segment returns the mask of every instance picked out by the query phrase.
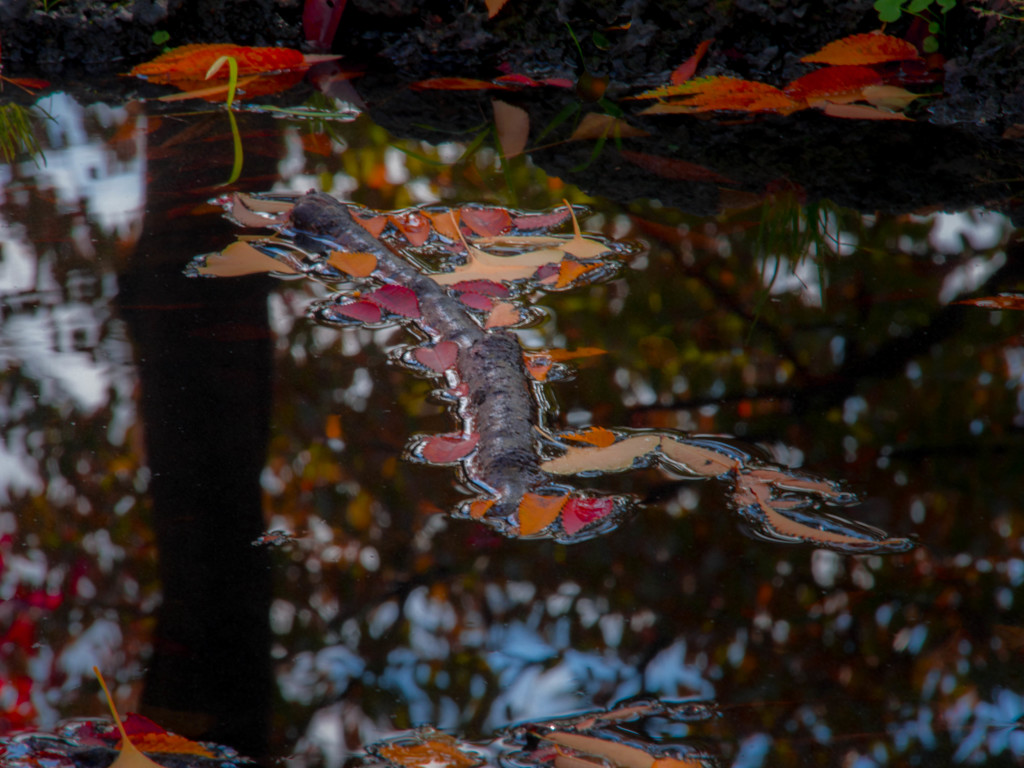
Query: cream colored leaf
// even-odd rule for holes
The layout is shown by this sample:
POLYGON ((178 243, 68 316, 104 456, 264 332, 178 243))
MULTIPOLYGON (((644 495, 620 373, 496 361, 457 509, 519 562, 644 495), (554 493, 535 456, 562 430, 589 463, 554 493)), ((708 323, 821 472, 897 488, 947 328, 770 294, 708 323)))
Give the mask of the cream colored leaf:
POLYGON ((583 237, 573 208, 568 202, 563 200, 570 212, 575 236, 561 247, 563 251, 579 259, 593 258, 608 253, 609 249, 603 243, 583 237))
POLYGON ((508 327, 517 324, 522 318, 519 307, 513 303, 507 302, 500 302, 495 304, 488 317, 485 323, 485 328, 508 327))
POLYGON ((629 469, 638 458, 645 456, 658 447, 661 439, 658 435, 636 435, 619 441, 605 447, 591 446, 570 446, 564 455, 543 462, 541 466, 542 471, 554 474, 569 475, 589 471, 611 472, 629 469))
POLYGON ((496 131, 503 155, 506 159, 520 155, 525 148, 529 137, 529 115, 524 109, 496 99, 492 99, 492 106, 496 131))
POLYGON ((904 109, 913 101, 922 96, 899 87, 890 85, 875 85, 866 87, 862 91, 864 99, 874 106, 892 110, 900 111, 904 109))
POLYGON ((717 477, 738 468, 739 464, 736 460, 726 455, 704 447, 678 441, 666 436, 661 443, 661 452, 670 460, 685 470, 699 476, 717 477))

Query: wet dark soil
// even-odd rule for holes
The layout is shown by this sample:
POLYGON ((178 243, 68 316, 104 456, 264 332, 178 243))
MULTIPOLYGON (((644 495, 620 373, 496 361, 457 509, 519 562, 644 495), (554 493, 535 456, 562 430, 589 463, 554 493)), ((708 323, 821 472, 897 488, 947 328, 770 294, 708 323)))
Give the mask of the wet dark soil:
MULTIPOLYGON (((703 2, 511 1, 491 20, 481 2, 463 5, 443 0, 348 0, 334 50, 353 62, 365 62, 368 73, 354 85, 375 120, 398 136, 431 140, 472 139, 472 130, 491 118, 491 94, 413 91, 408 83, 433 76, 493 77, 502 73, 608 81, 605 95, 651 136, 628 141, 628 151, 702 165, 729 182, 694 179, 664 165, 652 173, 650 161, 638 166, 609 143, 598 161, 590 160, 593 142, 560 143, 531 155, 545 170, 592 193, 622 201, 648 198, 704 215, 722 207, 723 189, 759 194, 772 185, 794 187, 809 199, 826 199, 862 210, 899 211, 984 205, 1005 210, 1019 220, 1024 213, 1024 22, 997 21, 959 3, 943 20, 939 55, 931 60, 943 82, 916 90, 944 92, 909 111, 915 122, 884 123, 830 118, 817 113, 740 120, 689 116, 639 116, 641 104, 620 98, 668 80, 669 73, 704 40, 713 39, 701 72, 751 78, 780 85, 810 70, 799 58, 846 35, 880 28, 870 0, 807 3, 748 0, 714 4, 703 2)), ((121 72, 161 51, 152 35, 167 32, 167 45, 231 40, 237 44, 303 46, 301 0, 137 0, 115 4, 98 0, 61 0, 44 9, 44 0, 6 0, 0 7, 3 60, 8 73, 81 78, 121 72)), ((588 112, 606 109, 581 89, 540 88, 501 96, 529 112, 532 141, 564 110, 579 106, 566 129, 588 112)), ((885 31, 919 43, 928 32, 920 21, 906 16, 885 31)))

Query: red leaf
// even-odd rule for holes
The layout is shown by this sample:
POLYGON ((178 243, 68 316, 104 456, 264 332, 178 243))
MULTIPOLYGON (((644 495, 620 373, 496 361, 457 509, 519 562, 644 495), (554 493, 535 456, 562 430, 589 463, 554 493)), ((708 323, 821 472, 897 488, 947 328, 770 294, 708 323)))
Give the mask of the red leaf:
POLYGON ((515 73, 511 73, 495 78, 493 82, 504 85, 515 86, 538 87, 542 84, 540 82, 522 74, 515 73))
POLYGON ((461 293, 460 298, 463 304, 472 309, 484 311, 489 311, 493 308, 493 303, 491 299, 483 294, 471 292, 461 293))
POLYGON ((576 83, 566 78, 547 78, 540 81, 542 84, 555 87, 567 88, 568 89, 575 88, 576 83))
POLYGON ((458 353, 458 345, 451 341, 444 341, 432 346, 422 346, 415 349, 413 356, 419 363, 439 373, 455 367, 458 353))
POLYGON ((416 293, 411 289, 403 286, 388 284, 367 295, 366 299, 376 305, 396 314, 411 318, 418 318, 421 314, 416 293))
POLYGON ((882 83, 882 77, 878 72, 868 67, 847 65, 849 66, 831 66, 814 71, 795 80, 787 85, 784 90, 787 95, 796 100, 804 101, 827 100, 831 97, 860 94, 865 87, 882 83))
POLYGON ((697 67, 713 40, 709 39, 701 42, 697 47, 694 54, 675 70, 671 73, 670 82, 673 84, 679 84, 690 79, 696 71, 697 67))
POLYGON ((510 293, 507 287, 499 283, 483 279, 463 281, 454 284, 450 287, 455 291, 482 294, 488 296, 503 297, 507 297, 510 293))
POLYGON ((1007 292, 999 294, 995 296, 981 297, 953 302, 957 304, 971 305, 986 309, 1005 310, 1024 310, 1024 294, 1007 292))
POLYGON ((512 218, 507 210, 500 208, 482 208, 465 206, 460 209, 461 220, 474 234, 484 237, 497 236, 508 230, 512 224, 512 218))
POLYGON ((614 497, 580 497, 578 498, 571 498, 562 510, 562 525, 566 534, 572 535, 588 525, 609 515, 614 509, 614 497))
POLYGON ((703 166, 678 159, 658 156, 627 150, 620 150, 620 154, 628 161, 660 177, 678 180, 710 182, 720 184, 727 184, 736 182, 703 166))
POLYGON ((331 311, 352 319, 367 323, 379 322, 383 316, 379 306, 369 301, 356 301, 345 304, 337 304, 331 307, 331 311))
POLYGON ((131 736, 146 734, 166 734, 166 730, 151 720, 135 713, 128 713, 122 720, 126 732, 131 736))
POLYGON ((469 454, 475 448, 479 441, 479 434, 475 433, 466 436, 461 433, 427 435, 422 441, 418 452, 420 457, 428 462, 436 464, 444 464, 457 462, 469 454))

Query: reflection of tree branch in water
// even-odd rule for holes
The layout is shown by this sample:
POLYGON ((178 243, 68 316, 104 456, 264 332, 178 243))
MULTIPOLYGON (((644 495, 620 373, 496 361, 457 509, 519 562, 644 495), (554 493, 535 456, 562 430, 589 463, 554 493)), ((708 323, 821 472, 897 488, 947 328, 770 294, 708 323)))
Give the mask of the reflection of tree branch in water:
POLYGON ((519 341, 508 329, 532 320, 527 298, 537 291, 562 290, 607 276, 632 246, 580 234, 572 209, 544 214, 523 214, 498 208, 464 207, 457 212, 421 209, 384 215, 343 204, 324 194, 311 193, 290 204, 237 195, 230 203, 231 214, 244 225, 276 227, 284 237, 248 238, 219 253, 199 258, 192 269, 199 274, 240 274, 246 271, 295 271, 346 289, 314 310, 318 320, 335 325, 376 325, 402 322, 427 340, 401 355, 402 364, 445 381, 441 394, 461 423, 459 433, 419 436, 411 442, 406 457, 428 463, 458 465, 464 481, 478 495, 460 506, 459 516, 478 518, 506 534, 577 541, 612 529, 637 500, 631 496, 583 492, 563 483, 565 478, 656 466, 677 476, 729 481, 732 505, 756 535, 780 541, 802 541, 852 552, 903 551, 912 543, 820 511, 821 506, 845 506, 857 501, 835 483, 757 459, 721 438, 691 437, 670 431, 644 432, 598 428, 557 434, 544 429, 540 375, 527 366, 519 341), (576 232, 573 236, 537 235, 571 219, 576 232), (442 263, 433 269, 419 266, 429 256, 442 263))

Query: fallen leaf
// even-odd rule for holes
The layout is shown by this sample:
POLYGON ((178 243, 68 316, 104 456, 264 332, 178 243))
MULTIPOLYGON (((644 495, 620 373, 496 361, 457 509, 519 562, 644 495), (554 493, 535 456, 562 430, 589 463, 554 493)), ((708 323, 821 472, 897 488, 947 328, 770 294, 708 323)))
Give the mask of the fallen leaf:
POLYGON ((410 245, 417 247, 422 245, 428 240, 432 230, 431 219, 419 211, 407 211, 402 213, 389 216, 389 220, 403 235, 410 245))
POLYGON ((421 346, 416 348, 413 353, 413 357, 421 364, 434 371, 440 373, 455 367, 458 353, 458 345, 451 341, 443 341, 431 346, 421 346))
POLYGON ((697 67, 713 40, 707 39, 698 44, 694 54, 672 72, 670 78, 670 83, 678 85, 690 79, 696 71, 697 67))
POLYGON ((542 462, 541 470, 553 474, 568 475, 591 471, 596 472, 610 472, 626 470, 632 468, 636 460, 646 456, 657 448, 661 440, 660 436, 651 434, 631 436, 604 447, 592 446, 572 446, 561 456, 542 462))
POLYGON ((272 272, 296 274, 296 270, 290 266, 261 252, 247 242, 236 241, 220 252, 207 254, 196 269, 197 274, 206 276, 229 277, 272 272))
POLYGON ((391 284, 387 284, 365 296, 365 299, 389 311, 402 316, 412 318, 418 318, 421 314, 416 293, 408 287, 391 284))
POLYGON ((357 223, 369 232, 373 237, 379 237, 386 228, 389 222, 389 217, 384 215, 367 214, 363 214, 352 211, 353 217, 357 223))
POLYGON ((471 292, 465 292, 460 294, 459 298, 462 303, 469 308, 481 311, 490 311, 493 307, 493 302, 491 298, 482 294, 471 292))
POLYGON ((435 231, 439 234, 451 240, 460 240, 459 221, 459 211, 444 210, 442 211, 427 211, 425 212, 430 218, 435 231))
POLYGON ((494 307, 490 313, 485 323, 485 328, 508 327, 519 323, 522 318, 519 308, 515 304, 508 302, 498 302, 494 307))
POLYGON ((158 764, 147 757, 133 745, 117 712, 107 686, 98 668, 93 666, 93 672, 99 681, 103 690, 109 708, 116 725, 122 736, 119 755, 111 764, 111 768, 161 768, 158 764))
POLYGON ((917 48, 909 42, 876 31, 871 33, 857 34, 829 43, 817 52, 802 58, 802 62, 838 65, 864 65, 921 58, 917 48))
POLYGON ((490 208, 470 206, 464 206, 458 211, 462 222, 475 234, 481 237, 491 237, 498 236, 510 229, 512 225, 512 218, 508 211, 502 208, 490 208))
POLYGON ((379 746, 375 749, 383 758, 403 768, 474 768, 484 762, 478 757, 462 751, 455 744, 437 739, 431 739, 415 744, 388 744, 379 746))
POLYGON ((382 318, 382 312, 380 306, 369 301, 357 301, 347 303, 335 304, 330 307, 330 312, 334 314, 338 314, 351 319, 366 323, 374 323, 379 322, 382 318))
POLYGON ((518 509, 519 525, 519 531, 521 535, 531 535, 539 532, 547 527, 557 519, 560 511, 567 501, 568 497, 564 495, 553 496, 525 493, 518 509))
POLYGON ((868 67, 847 65, 826 67, 811 72, 791 82, 784 88, 784 92, 792 99, 806 102, 820 99, 834 101, 839 97, 848 96, 859 98, 866 87, 880 84, 883 78, 877 71, 868 67))
POLYGON ((222 43, 210 44, 196 44, 181 46, 166 52, 152 60, 134 67, 128 75, 142 77, 157 84, 170 84, 178 80, 190 80, 202 81, 210 67, 222 56, 233 57, 237 63, 239 76, 251 75, 284 70, 308 67, 305 57, 301 51, 287 48, 269 47, 251 47, 222 43))
POLYGON ((473 501, 469 504, 468 511, 470 516, 476 519, 479 519, 485 516, 487 512, 494 504, 494 500, 488 499, 478 499, 473 501))
POLYGON ((569 220, 571 211, 564 208, 559 208, 553 211, 544 213, 523 213, 512 218, 512 225, 516 230, 525 231, 547 231, 562 225, 569 220))
POLYGON ((876 85, 864 88, 863 93, 864 100, 877 107, 890 110, 901 111, 907 107, 910 103, 921 96, 899 87, 890 85, 876 85))
POLYGON ((596 140, 609 137, 628 138, 649 136, 649 133, 628 123, 627 120, 602 113, 591 112, 586 114, 568 140, 572 141, 583 140, 596 140))
POLYGON ((377 266, 377 258, 373 254, 360 252, 353 253, 338 251, 331 251, 328 260, 329 264, 353 277, 369 277, 377 266))
POLYGON ((640 94, 637 98, 663 98, 671 96, 683 96, 686 100, 659 104, 644 110, 643 114, 693 113, 712 111, 778 112, 786 115, 803 107, 780 90, 766 83, 724 76, 712 76, 688 81, 678 85, 667 86, 640 94))
POLYGON ((573 238, 562 246, 563 251, 579 259, 589 259, 607 253, 609 250, 606 245, 595 240, 583 238, 573 207, 566 201, 562 201, 570 213, 574 232, 573 238))
POLYGON ((559 438, 563 440, 582 442, 599 447, 607 447, 615 443, 617 437, 615 433, 603 427, 592 427, 575 433, 560 433, 559 438))
POLYGON ((660 447, 662 454, 681 468, 695 475, 710 477, 717 477, 739 468, 739 462, 729 456, 707 448, 689 443, 678 441, 666 436, 662 439, 660 447))
POLYGON ((488 280, 468 280, 450 285, 451 289, 460 292, 471 292, 493 297, 506 297, 511 294, 507 287, 499 283, 488 280))
POLYGON ((584 347, 573 350, 559 349, 551 349, 544 352, 551 359, 557 362, 562 362, 570 360, 607 354, 607 351, 598 348, 584 347))
POLYGON ((473 433, 468 436, 462 433, 428 435, 422 439, 417 454, 426 461, 435 464, 449 464, 458 462, 472 452, 479 442, 479 434, 473 433))
POLYGON ((503 156, 507 159, 521 155, 526 146, 529 138, 530 121, 528 112, 520 107, 512 105, 500 100, 492 99, 492 108, 495 128, 503 156))
POLYGON ((597 265, 589 264, 584 264, 566 259, 561 262, 559 266, 559 270, 556 281, 554 285, 554 289, 564 289, 570 286, 579 278, 587 273, 592 271, 597 268, 597 265))
POLYGON ((952 303, 964 305, 970 305, 985 309, 1004 310, 1024 310, 1024 294, 1007 292, 995 296, 981 297, 957 301, 952 303))
POLYGON ((618 768, 652 768, 655 759, 653 755, 640 748, 619 742, 592 736, 562 731, 553 731, 539 734, 541 738, 583 753, 603 758, 618 768))
POLYGON ((835 104, 826 102, 821 105, 817 105, 825 114, 835 117, 850 119, 885 120, 911 120, 907 116, 901 113, 882 110, 872 106, 860 104, 835 104))
POLYGON ((614 497, 574 497, 570 499, 562 510, 561 518, 563 530, 569 535, 573 535, 583 528, 597 521, 606 517, 614 510, 615 502, 614 497))

